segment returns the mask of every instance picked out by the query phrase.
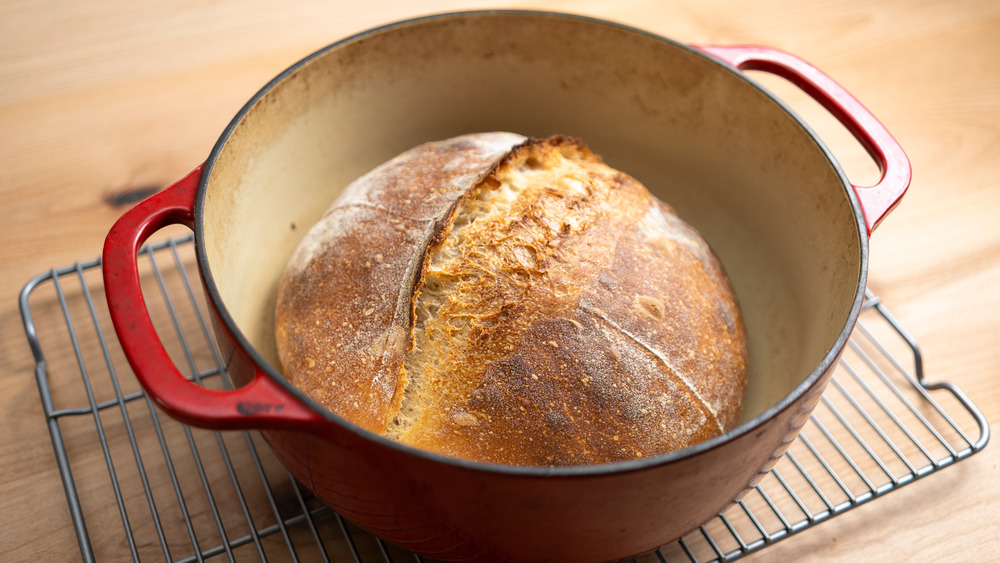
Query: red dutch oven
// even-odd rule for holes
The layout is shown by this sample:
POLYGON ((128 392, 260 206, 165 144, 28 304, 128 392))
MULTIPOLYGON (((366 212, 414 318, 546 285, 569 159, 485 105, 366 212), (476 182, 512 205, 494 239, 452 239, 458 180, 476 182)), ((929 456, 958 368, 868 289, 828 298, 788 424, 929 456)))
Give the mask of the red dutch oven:
POLYGON ((860 312, 865 290, 869 234, 906 191, 911 171, 903 151, 879 122, 836 82, 795 56, 769 48, 690 46, 614 23, 563 14, 516 11, 488 11, 439 15, 392 24, 339 41, 294 64, 255 94, 222 134, 206 162, 187 177, 128 211, 109 233, 103 255, 105 284, 115 329, 138 379, 158 406, 181 422, 210 429, 259 429, 279 459, 300 482, 347 519, 397 545, 443 560, 609 561, 648 552, 691 531, 737 500, 780 456, 814 409, 860 312), (542 137, 556 133, 580 137, 611 165, 638 178, 706 237, 725 264, 743 308, 750 344, 750 380, 742 424, 723 435, 683 450, 640 460, 592 466, 551 468, 499 466, 448 458, 405 447, 361 429, 323 409, 285 380, 277 368, 273 328, 277 279, 300 238, 346 184, 374 166, 421 142, 495 129, 542 137), (209 390, 188 382, 174 366, 157 337, 143 301, 136 262, 139 246, 157 230, 175 222, 193 228, 199 269, 233 391, 209 390), (822 141, 785 105, 742 73, 745 69, 765 70, 790 80, 822 104, 856 136, 883 171, 874 187, 853 186, 822 141))

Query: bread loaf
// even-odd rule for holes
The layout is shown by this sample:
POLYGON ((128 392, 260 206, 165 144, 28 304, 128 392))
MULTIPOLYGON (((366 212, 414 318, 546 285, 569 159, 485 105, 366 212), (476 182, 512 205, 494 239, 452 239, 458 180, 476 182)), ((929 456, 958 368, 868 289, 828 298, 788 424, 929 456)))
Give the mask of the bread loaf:
POLYGON ((407 444, 446 455, 503 464, 532 465, 577 465, 633 459, 686 447, 731 429, 740 417, 748 370, 746 336, 740 310, 721 263, 699 234, 631 177, 606 165, 579 141, 563 137, 532 139, 509 133, 481 133, 421 145, 385 163, 352 183, 304 238, 281 276, 276 311, 276 341, 283 374, 320 404, 356 425, 407 444))

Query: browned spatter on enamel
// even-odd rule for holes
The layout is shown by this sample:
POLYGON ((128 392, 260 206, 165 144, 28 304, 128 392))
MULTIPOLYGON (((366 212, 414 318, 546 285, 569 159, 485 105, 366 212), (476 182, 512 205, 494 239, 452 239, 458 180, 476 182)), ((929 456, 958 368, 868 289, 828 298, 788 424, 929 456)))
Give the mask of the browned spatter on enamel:
MULTIPOLYGON (((632 178, 605 165, 578 140, 555 138, 514 142, 487 157, 470 157, 461 139, 420 147, 372 173, 361 190, 355 185, 327 216, 336 217, 357 200, 377 201, 384 215, 366 222, 353 218, 318 234, 324 240, 303 246, 283 280, 279 308, 279 349, 286 374, 328 408, 368 428, 409 444, 449 455, 500 463, 555 465, 595 463, 638 458, 689 446, 734 426, 741 411, 747 371, 745 331, 735 299, 719 261, 700 237, 632 178), (391 218, 401 219, 405 234, 394 240, 384 233, 391 218), (460 180, 432 177, 446 168, 461 169, 460 180), (448 196, 427 202, 434 181, 448 196), (419 213, 407 213, 414 200, 424 201, 419 213), (317 358, 311 368, 300 359, 317 358)), ((475 136, 508 143, 509 133, 475 136)))

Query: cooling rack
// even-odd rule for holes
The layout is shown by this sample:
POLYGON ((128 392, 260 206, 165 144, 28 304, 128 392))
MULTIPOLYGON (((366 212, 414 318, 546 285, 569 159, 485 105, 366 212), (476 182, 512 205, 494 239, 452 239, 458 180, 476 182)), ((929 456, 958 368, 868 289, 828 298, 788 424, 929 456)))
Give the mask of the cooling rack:
MULTIPOLYGON (((37 275, 21 292, 20 305, 26 334, 35 358, 38 389, 83 561, 161 560, 172 561, 418 561, 422 559, 363 532, 314 499, 275 460, 257 433, 217 432, 189 428, 159 413, 137 383, 111 328, 97 259, 37 275)), ((926 382, 918 346, 878 297, 869 293, 858 324, 829 387, 807 425, 773 469, 741 499, 698 530, 637 561, 731 561, 757 551, 954 464, 982 450, 990 432, 983 414, 958 387, 946 382, 926 382)), ((140 272, 150 314, 174 362, 195 382, 218 389, 228 386, 206 316, 190 236, 149 244, 140 253, 140 272)))

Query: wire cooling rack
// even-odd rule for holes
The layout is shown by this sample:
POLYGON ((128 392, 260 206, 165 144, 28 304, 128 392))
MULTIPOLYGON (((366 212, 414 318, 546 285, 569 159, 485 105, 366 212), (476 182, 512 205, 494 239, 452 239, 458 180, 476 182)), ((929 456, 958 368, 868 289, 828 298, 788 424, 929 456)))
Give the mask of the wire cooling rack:
MULTIPOLYGON (((159 560, 187 562, 212 560, 327 561, 419 561, 423 560, 359 530, 313 498, 280 466, 256 433, 208 431, 190 428, 160 414, 138 385, 111 327, 97 259, 41 274, 27 284, 19 297, 25 330, 37 363, 35 375, 83 561, 159 560)), ((829 387, 807 425, 773 469, 746 496, 695 532, 646 556, 639 561, 730 561, 757 551, 969 457, 987 445, 989 430, 984 416, 962 391, 950 383, 925 382, 918 346, 875 295, 869 294, 860 320, 829 387)), ((147 246, 140 254, 140 271, 150 316, 176 364, 196 382, 219 389, 227 385, 207 321, 190 236, 147 246)))

